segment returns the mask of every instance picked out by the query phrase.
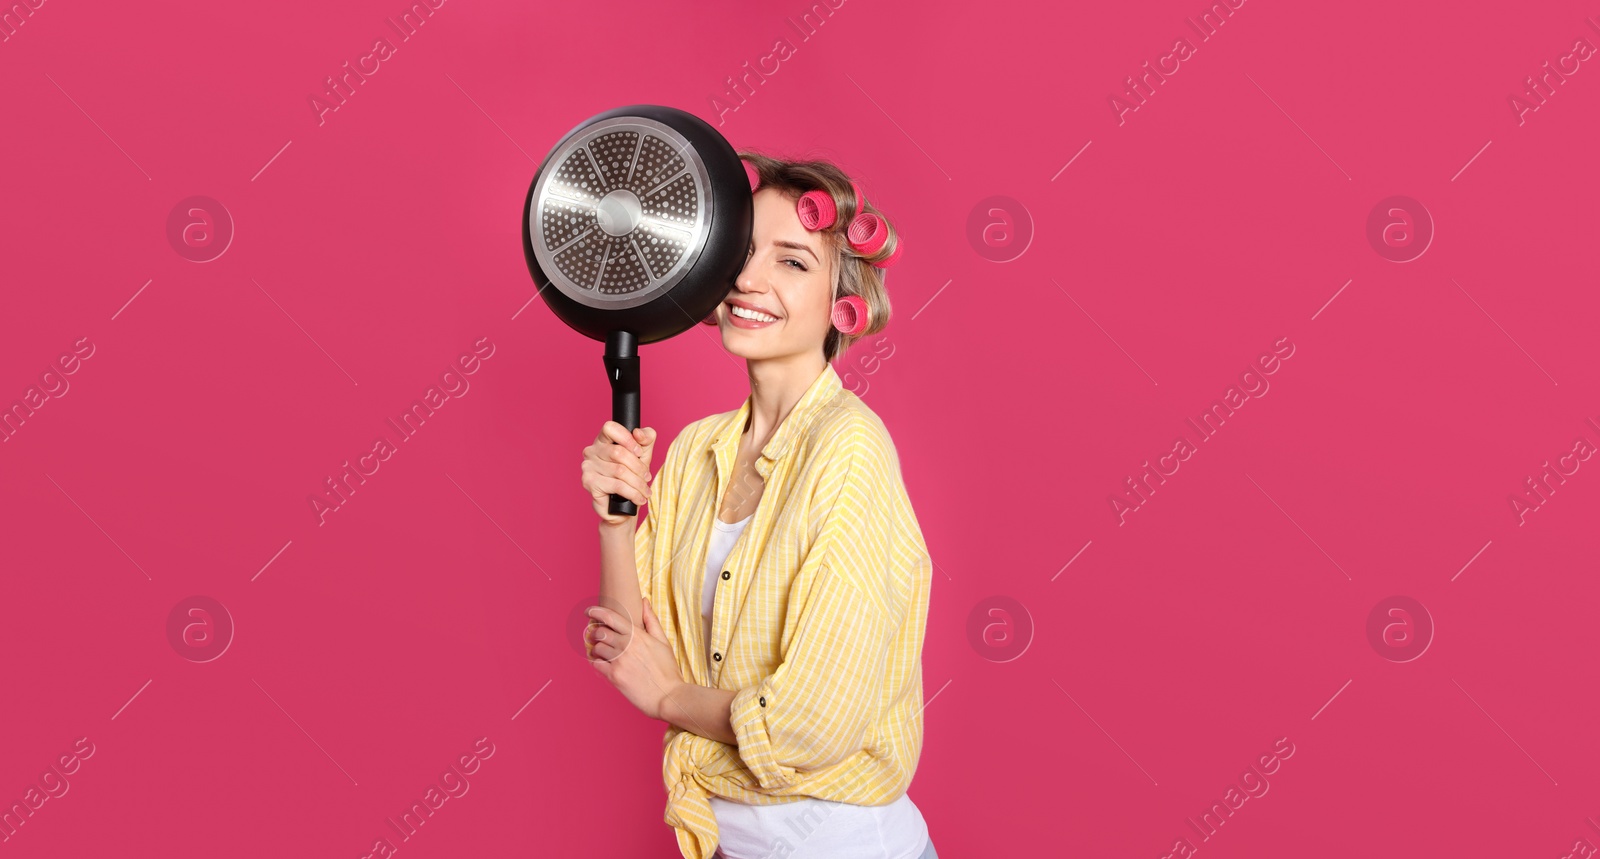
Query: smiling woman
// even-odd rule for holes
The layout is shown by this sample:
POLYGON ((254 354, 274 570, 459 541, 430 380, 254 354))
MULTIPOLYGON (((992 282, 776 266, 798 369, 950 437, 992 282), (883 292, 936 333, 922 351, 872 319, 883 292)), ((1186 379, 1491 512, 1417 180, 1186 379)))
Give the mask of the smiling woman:
POLYGON ((746 361, 750 392, 739 408, 692 422, 673 439, 658 474, 649 474, 656 432, 608 421, 584 452, 583 483, 601 520, 601 598, 585 636, 592 665, 645 715, 668 722, 662 770, 668 799, 664 820, 675 828, 681 853, 690 859, 750 859, 773 856, 843 859, 935 859, 927 824, 907 792, 923 746, 921 654, 932 580, 931 560, 906 491, 896 450, 883 421, 841 382, 831 363, 860 338, 883 330, 890 316, 883 271, 901 256, 900 236, 847 175, 826 161, 795 162, 743 151, 754 190, 754 220, 747 260, 724 299, 704 321, 718 326, 724 348, 746 361), (607 509, 611 492, 650 506, 647 517, 611 515, 607 509))
MULTIPOLYGON (((782 268, 767 295, 752 295, 753 286, 737 291, 704 322, 748 331, 772 327, 786 318, 778 304, 799 301, 785 285, 812 283, 830 286, 822 318, 791 318, 783 343, 792 345, 791 337, 821 336, 824 361, 831 362, 848 351, 852 344, 885 328, 891 311, 884 271, 900 259, 902 239, 880 210, 866 199, 858 184, 827 161, 786 161, 748 150, 739 153, 753 173, 758 221, 765 210, 766 225, 757 224, 749 254, 753 261, 758 251, 756 236, 766 237, 769 268, 782 268)), ((740 357, 754 358, 741 352, 725 335, 724 345, 740 357)), ((748 263, 739 283, 758 273, 748 263)))

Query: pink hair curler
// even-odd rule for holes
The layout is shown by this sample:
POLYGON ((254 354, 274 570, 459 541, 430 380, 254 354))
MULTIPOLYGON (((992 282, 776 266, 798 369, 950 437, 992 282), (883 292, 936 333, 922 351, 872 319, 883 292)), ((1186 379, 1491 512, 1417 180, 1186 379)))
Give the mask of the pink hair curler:
POLYGON ((905 241, 902 235, 896 238, 896 247, 887 257, 882 260, 877 261, 871 264, 881 269, 887 269, 898 261, 904 248, 905 241))
POLYGON ((804 228, 810 231, 822 230, 831 226, 837 220, 837 206, 831 195, 824 191, 816 190, 805 193, 800 197, 796 204, 798 216, 804 228))
POLYGON ((760 179, 758 170, 748 161, 742 161, 748 179, 750 188, 752 192, 756 191, 760 185, 760 179))
POLYGON ((856 182, 851 179, 850 184, 856 200, 856 212, 858 214, 864 211, 867 203, 866 197, 856 182))
POLYGON ((858 296, 850 295, 836 301, 832 309, 832 324, 845 335, 854 336, 863 332, 868 326, 868 308, 864 300, 858 296))
POLYGON ((888 228, 882 219, 870 213, 862 212, 851 221, 847 231, 847 238, 851 247, 858 253, 864 256, 870 256, 878 252, 888 240, 888 228))

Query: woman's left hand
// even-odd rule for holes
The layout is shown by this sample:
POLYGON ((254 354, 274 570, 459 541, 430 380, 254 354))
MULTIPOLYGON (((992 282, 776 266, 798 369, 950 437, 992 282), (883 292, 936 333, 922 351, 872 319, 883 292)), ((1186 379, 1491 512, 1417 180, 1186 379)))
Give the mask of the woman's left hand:
POLYGON ((621 614, 601 606, 590 607, 586 613, 595 621, 585 630, 585 638, 593 644, 589 662, 637 708, 650 718, 661 719, 665 701, 683 682, 676 660, 649 602, 646 598, 642 604, 643 626, 635 627, 621 614))

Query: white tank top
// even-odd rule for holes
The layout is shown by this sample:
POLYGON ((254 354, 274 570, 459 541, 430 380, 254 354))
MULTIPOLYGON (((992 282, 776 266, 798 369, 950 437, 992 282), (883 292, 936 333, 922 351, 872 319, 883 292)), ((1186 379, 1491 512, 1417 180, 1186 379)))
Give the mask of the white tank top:
MULTIPOLYGON (((918 859, 925 851, 929 838, 925 821, 907 793, 885 806, 862 806, 809 797, 792 803, 762 806, 745 804, 712 795, 710 801, 721 837, 717 857, 724 859, 768 859, 776 855, 792 859, 918 859)), ((753 514, 731 525, 714 517, 704 574, 702 614, 707 664, 711 664, 709 645, 712 614, 722 566, 753 514)))

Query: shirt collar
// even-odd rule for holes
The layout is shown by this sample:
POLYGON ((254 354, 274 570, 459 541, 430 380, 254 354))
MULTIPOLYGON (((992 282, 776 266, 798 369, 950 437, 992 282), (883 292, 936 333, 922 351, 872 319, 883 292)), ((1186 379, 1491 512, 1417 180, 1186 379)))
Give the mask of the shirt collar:
MULTIPOLYGON (((811 421, 843 388, 842 383, 830 362, 811 384, 762 449, 757 465, 764 478, 767 469, 761 467, 764 459, 769 465, 786 454, 811 421)), ((719 462, 732 462, 752 406, 752 397, 747 396, 740 408, 717 429, 707 445, 707 450, 714 452, 719 462)))

